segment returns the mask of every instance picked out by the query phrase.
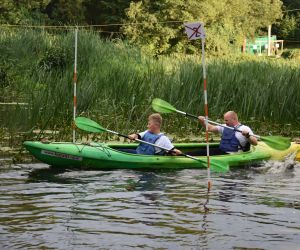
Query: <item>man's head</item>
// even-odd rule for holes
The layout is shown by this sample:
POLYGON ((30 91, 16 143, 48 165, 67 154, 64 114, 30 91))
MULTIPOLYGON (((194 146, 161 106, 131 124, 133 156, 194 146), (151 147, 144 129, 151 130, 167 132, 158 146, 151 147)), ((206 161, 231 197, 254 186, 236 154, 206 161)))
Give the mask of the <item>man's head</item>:
POLYGON ((236 126, 239 123, 237 114, 233 111, 229 111, 225 113, 224 116, 224 120, 226 125, 232 127, 236 126))
POLYGON ((158 133, 160 132, 160 128, 162 123, 162 118, 160 114, 158 113, 153 113, 155 114, 151 114, 148 118, 148 126, 147 126, 149 131, 153 133, 158 133))

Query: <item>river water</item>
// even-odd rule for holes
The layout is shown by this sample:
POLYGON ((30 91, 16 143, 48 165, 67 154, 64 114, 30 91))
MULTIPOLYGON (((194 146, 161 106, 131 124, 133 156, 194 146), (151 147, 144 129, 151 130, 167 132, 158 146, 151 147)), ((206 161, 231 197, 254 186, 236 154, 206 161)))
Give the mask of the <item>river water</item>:
POLYGON ((126 170, 106 171, 58 170, 43 164, 23 164, 0 168, 0 249, 7 249, 273 249, 300 249, 300 164, 289 161, 283 163, 267 162, 257 168, 233 169, 225 174, 212 174, 213 189, 208 193, 206 186, 206 170, 161 171, 149 172, 126 170))

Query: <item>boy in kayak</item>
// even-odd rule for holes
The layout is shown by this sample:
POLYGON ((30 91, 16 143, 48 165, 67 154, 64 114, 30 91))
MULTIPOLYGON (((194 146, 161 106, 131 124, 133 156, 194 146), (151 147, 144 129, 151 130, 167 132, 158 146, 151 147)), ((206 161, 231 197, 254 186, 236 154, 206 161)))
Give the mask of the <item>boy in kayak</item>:
MULTIPOLYGON (((172 155, 180 155, 181 151, 177 149, 175 149, 169 138, 162 133, 160 131, 162 123, 162 118, 160 114, 156 113, 152 114, 148 117, 148 123, 147 128, 149 129, 145 131, 137 134, 132 134, 128 136, 131 139, 138 139, 166 148, 170 150, 172 155)), ((167 152, 166 151, 161 149, 144 143, 140 143, 136 150, 137 155, 138 154, 151 155, 163 155, 167 152)))
MULTIPOLYGON (((225 125, 242 131, 242 133, 235 131, 231 129, 220 126, 215 126, 208 123, 208 132, 219 133, 221 136, 221 141, 219 147, 216 151, 211 153, 215 154, 223 154, 235 152, 246 151, 250 151, 250 145, 257 145, 257 139, 253 135, 252 130, 247 126, 241 124, 238 120, 237 114, 233 111, 229 111, 224 114, 225 125)), ((206 127, 205 122, 205 117, 199 116, 199 120, 201 124, 204 128, 206 127)))

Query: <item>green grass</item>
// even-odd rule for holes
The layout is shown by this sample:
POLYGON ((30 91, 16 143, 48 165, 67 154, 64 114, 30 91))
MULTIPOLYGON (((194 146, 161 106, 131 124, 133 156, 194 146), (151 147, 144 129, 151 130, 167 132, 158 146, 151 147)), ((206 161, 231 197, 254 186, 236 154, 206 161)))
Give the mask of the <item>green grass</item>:
MULTIPOLYGON (((96 32, 80 30, 78 44, 78 115, 90 117, 106 127, 124 133, 146 129, 146 118, 152 112, 150 102, 156 97, 164 99, 183 111, 195 114, 203 114, 203 87, 201 58, 181 55, 157 58, 143 56, 138 49, 120 40, 108 41, 101 40, 96 32)), ((8 129, 10 134, 29 131, 33 128, 59 130, 59 135, 51 135, 54 140, 70 140, 72 127, 73 89, 74 32, 49 32, 36 30, 0 29, 0 76, 1 102, 26 101, 29 106, 1 107, 1 127, 8 129)), ((299 60, 275 59, 235 56, 228 58, 211 58, 207 60, 209 113, 212 120, 221 119, 224 112, 234 109, 239 115, 241 121, 252 126, 257 133, 266 134, 270 132, 278 134, 298 136, 300 124, 300 79, 299 60)), ((200 134, 198 123, 175 114, 164 115, 164 132, 175 134, 176 138, 200 134)), ((103 139, 110 139, 111 135, 105 134, 103 139)))

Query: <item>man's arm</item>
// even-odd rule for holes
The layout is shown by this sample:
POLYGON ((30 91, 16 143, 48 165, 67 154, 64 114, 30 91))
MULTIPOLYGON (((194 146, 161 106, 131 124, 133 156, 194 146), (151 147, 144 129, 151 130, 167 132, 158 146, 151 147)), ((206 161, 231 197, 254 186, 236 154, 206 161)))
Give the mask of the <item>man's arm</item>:
POLYGON ((182 152, 179 150, 175 148, 173 148, 171 152, 172 155, 182 155, 182 152))
MULTIPOLYGON (((210 124, 208 124, 208 131, 211 132, 215 133, 219 133, 219 131, 218 127, 210 124)), ((205 128, 206 128, 205 117, 203 116, 199 116, 198 118, 201 125, 205 128)))

